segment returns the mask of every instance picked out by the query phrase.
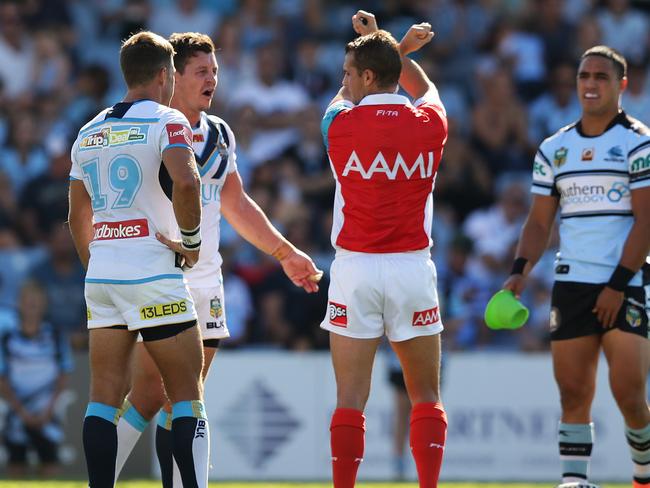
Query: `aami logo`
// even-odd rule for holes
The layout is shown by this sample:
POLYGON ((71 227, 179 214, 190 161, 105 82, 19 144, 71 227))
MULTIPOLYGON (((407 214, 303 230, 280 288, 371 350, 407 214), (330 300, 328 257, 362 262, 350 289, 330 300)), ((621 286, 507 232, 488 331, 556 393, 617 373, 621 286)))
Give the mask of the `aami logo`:
POLYGON ((391 169, 382 152, 378 152, 373 161, 366 171, 355 150, 350 156, 343 171, 342 176, 346 177, 353 171, 360 173, 363 179, 371 179, 377 173, 381 173, 385 174, 387 179, 392 180, 397 179, 398 172, 401 170, 406 179, 410 179, 418 170, 418 176, 422 179, 432 177, 434 168, 434 155, 432 151, 427 152, 427 160, 426 164, 424 153, 420 153, 413 164, 409 167, 400 153, 397 153, 391 169))
POLYGON ((256 379, 244 390, 225 412, 219 421, 219 429, 236 448, 240 452, 242 460, 256 470, 262 470, 266 464, 280 452, 283 447, 300 427, 300 423, 294 416, 289 407, 292 403, 291 398, 285 398, 283 403, 281 396, 269 388, 262 379, 256 379))
POLYGON ((347 327, 347 309, 346 305, 339 304, 331 301, 329 303, 329 319, 331 324, 341 327, 347 327))
POLYGON ((134 219, 134 220, 111 222, 98 222, 93 225, 94 231, 94 240, 101 240, 124 239, 142 237, 149 235, 148 222, 146 219, 134 219))
POLYGON ((433 307, 433 308, 421 311, 414 312, 412 322, 412 326, 425 326, 432 325, 436 323, 440 320, 439 311, 438 307, 433 307))

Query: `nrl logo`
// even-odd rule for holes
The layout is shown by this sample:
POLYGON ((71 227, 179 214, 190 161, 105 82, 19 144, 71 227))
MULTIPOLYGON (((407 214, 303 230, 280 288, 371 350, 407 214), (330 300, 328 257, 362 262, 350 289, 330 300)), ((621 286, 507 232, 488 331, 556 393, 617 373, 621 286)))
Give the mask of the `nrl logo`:
POLYGON ((223 312, 223 308, 221 302, 221 300, 217 297, 216 297, 210 300, 210 314, 212 317, 217 318, 221 317, 221 316, 223 312))
POLYGON ((554 156, 553 162, 554 166, 559 168, 560 167, 564 164, 565 164, 568 152, 568 148, 562 147, 555 151, 554 156))

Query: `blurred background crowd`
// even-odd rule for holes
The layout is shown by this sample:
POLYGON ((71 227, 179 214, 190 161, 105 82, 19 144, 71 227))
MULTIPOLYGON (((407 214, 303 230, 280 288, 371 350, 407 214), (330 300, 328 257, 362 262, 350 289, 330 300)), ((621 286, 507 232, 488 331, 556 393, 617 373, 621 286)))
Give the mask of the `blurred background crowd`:
MULTIPOLYGON (((125 92, 119 69, 119 41, 142 28, 167 36, 173 32, 198 31, 210 34, 218 47, 219 81, 212 112, 226 119, 237 137, 237 162, 248 192, 293 243, 311 255, 325 271, 334 257, 329 238, 334 185, 319 129, 324 108, 340 86, 344 45, 354 37, 349 19, 358 8, 375 12, 381 26, 400 38, 413 22, 430 21, 437 36, 416 58, 438 86, 449 117, 449 137, 435 187, 434 250, 445 331, 443 342, 445 349, 544 350, 547 346, 547 324, 556 238, 534 274, 524 300, 532 311, 528 326, 516 333, 489 331, 483 324, 482 313, 489 296, 501 286, 511 266, 514 246, 529 204, 529 186, 533 152, 543 139, 578 118, 581 110, 575 95, 575 72, 581 52, 601 42, 619 49, 629 61, 629 87, 622 101, 628 113, 650 124, 650 93, 647 80, 650 31, 649 2, 622 0, 358 0, 354 2, 327 0, 0 0, 0 331, 20 328, 17 310, 22 283, 40 283, 47 295, 46 320, 78 350, 86 347, 83 273, 66 227, 69 150, 79 128, 100 110, 119 101, 125 92)), ((284 348, 298 350, 327 348, 327 335, 317 327, 326 310, 327 276, 319 294, 307 296, 286 279, 276 262, 248 245, 224 222, 222 229, 227 320, 232 336, 223 347, 284 348)))

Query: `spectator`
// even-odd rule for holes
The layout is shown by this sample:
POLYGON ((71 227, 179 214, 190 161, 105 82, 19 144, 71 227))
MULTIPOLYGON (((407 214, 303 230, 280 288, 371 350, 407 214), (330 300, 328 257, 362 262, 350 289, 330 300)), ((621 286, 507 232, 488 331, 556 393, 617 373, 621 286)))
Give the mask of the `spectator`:
POLYGON ((8 176, 15 194, 20 194, 23 188, 29 180, 43 175, 48 170, 49 160, 42 144, 42 138, 33 113, 29 112, 20 112, 15 114, 11 120, 6 144, 0 151, 0 171, 8 176))
POLYGON ((18 2, 8 1, 0 3, 0 76, 7 95, 12 98, 23 97, 29 100, 29 92, 32 68, 35 58, 33 42, 29 35, 25 34, 23 21, 21 17, 18 2))
POLYGON ((39 282, 47 294, 49 306, 47 313, 48 322, 54 327, 57 332, 70 339, 74 347, 78 349, 85 349, 87 345, 86 312, 84 297, 84 282, 85 272, 79 261, 67 226, 60 224, 52 227, 48 237, 48 246, 49 256, 32 268, 30 275, 32 279, 39 282))
POLYGON ((20 202, 21 213, 20 218, 20 223, 24 236, 29 243, 36 244, 46 242, 54 227, 60 227, 67 220, 68 208, 67 198, 69 183, 69 172, 71 164, 70 157, 70 148, 65 138, 61 137, 56 138, 52 137, 48 142, 48 152, 51 159, 50 165, 46 173, 33 178, 27 182, 21 193, 20 202))
POLYGON ((39 475, 44 478, 52 478, 59 470, 58 446, 63 440, 62 419, 56 415, 56 403, 65 386, 67 374, 72 370, 72 360, 70 351, 64 337, 43 320, 47 309, 47 300, 44 290, 35 282, 28 282, 21 288, 19 306, 20 330, 6 332, 0 339, 0 392, 9 405, 4 440, 9 456, 8 473, 12 478, 25 476, 28 472, 27 451, 35 450, 39 459, 39 475))
POLYGON ((484 97, 475 105, 472 117, 473 136, 474 144, 478 152, 484 156, 492 172, 497 173, 516 170, 522 171, 527 169, 529 165, 528 154, 529 150, 526 114, 525 108, 518 100, 510 77, 507 71, 499 69, 485 80, 484 97))
POLYGON ((278 43, 270 43, 258 48, 256 52, 257 70, 256 78, 250 82, 235 88, 230 98, 230 109, 249 107, 254 111, 256 131, 252 145, 263 147, 267 160, 273 159, 278 156, 297 141, 299 134, 297 128, 301 123, 303 112, 308 106, 309 102, 308 94, 300 85, 291 82, 282 77, 281 71, 284 65, 284 56, 278 43))
POLYGON ((214 8, 205 8, 201 6, 199 0, 172 0, 169 5, 164 5, 154 6, 148 24, 150 29, 166 38, 175 32, 198 32, 210 34, 217 33, 219 28, 220 20, 219 14, 214 8))
POLYGON ((638 119, 646 125, 650 125, 650 93, 648 90, 648 62, 641 63, 628 63, 628 72, 627 70, 628 85, 622 96, 622 107, 631 116, 638 119))
POLYGON ((575 90, 575 68, 573 64, 567 63, 560 63, 553 68, 550 79, 550 91, 544 94, 532 103, 529 109, 529 141, 531 145, 537 145, 550 134, 554 133, 562 127, 578 120, 581 113, 575 90))
POLYGON ((602 43, 619 50, 629 62, 640 62, 648 55, 648 47, 649 27, 647 18, 635 9, 630 8, 630 0, 607 0, 604 7, 598 14, 598 20, 602 33, 602 43))

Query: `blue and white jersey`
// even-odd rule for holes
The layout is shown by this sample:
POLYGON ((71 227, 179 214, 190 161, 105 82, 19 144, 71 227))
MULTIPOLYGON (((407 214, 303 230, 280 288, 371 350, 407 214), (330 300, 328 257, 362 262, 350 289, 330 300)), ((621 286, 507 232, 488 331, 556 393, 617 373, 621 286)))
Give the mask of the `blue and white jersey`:
POLYGON ((237 171, 235 150, 236 146, 234 134, 228 125, 218 117, 202 112, 199 124, 193 128, 192 143, 201 180, 201 189, 202 211, 201 229, 202 241, 199 261, 195 266, 185 272, 189 288, 215 287, 220 285, 220 275, 219 271, 222 261, 219 251, 221 208, 221 191, 228 175, 237 171))
POLYGON ((135 102, 122 102, 103 111, 81 129, 71 151, 72 167, 69 177, 83 181, 91 200, 94 220, 94 237, 90 245, 90 259, 85 282, 96 283, 119 283, 132 284, 163 279, 184 279, 181 270, 175 266, 175 254, 154 237, 157 232, 173 239, 180 237, 171 201, 171 180, 162 161, 163 151, 173 147, 184 147, 191 151, 192 133, 186 117, 180 112, 150 100, 142 100, 135 102))
MULTIPOLYGON (((610 124, 603 134, 593 137, 583 135, 580 122, 567 126, 545 140, 540 146, 534 160, 532 193, 540 195, 559 197, 560 215, 560 246, 555 265, 555 280, 591 283, 606 283, 620 260, 624 245, 634 221, 631 204, 631 192, 650 185, 650 129, 621 112, 610 124)), ((631 280, 630 285, 640 286, 642 281, 640 272, 631 280)))
MULTIPOLYGON (((56 332, 49 324, 43 323, 37 336, 29 337, 23 335, 20 330, 10 331, 0 336, 0 376, 6 379, 17 397, 26 409, 33 414, 42 413, 48 406, 55 391, 57 379, 63 374, 71 372, 73 367, 71 350, 65 336, 56 332)), ((14 441, 20 443, 25 441, 25 435, 22 424, 17 415, 11 415, 6 426, 6 435, 14 441)), ((62 436, 61 426, 54 420, 43 428, 44 434, 53 441, 58 441, 62 436)))

